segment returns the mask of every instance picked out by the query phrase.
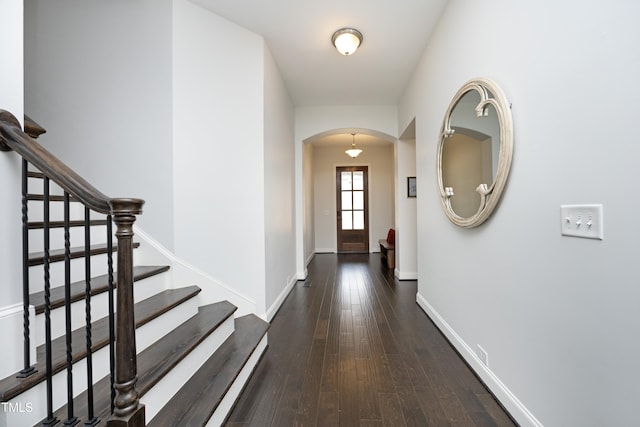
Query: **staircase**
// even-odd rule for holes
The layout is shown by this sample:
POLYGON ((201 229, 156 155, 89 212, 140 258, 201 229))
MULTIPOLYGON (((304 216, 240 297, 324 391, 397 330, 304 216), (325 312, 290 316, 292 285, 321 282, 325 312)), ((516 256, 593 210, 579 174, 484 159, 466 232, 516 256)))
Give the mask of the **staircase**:
MULTIPOLYGON (((193 284, 174 284, 170 265, 137 265, 140 242, 113 243, 114 237, 121 240, 122 228, 113 233, 111 215, 90 210, 82 200, 55 183, 49 173, 45 173, 24 160, 23 207, 25 254, 25 325, 25 359, 25 369, 0 381, 0 426, 57 425, 138 425, 171 426, 222 425, 267 345, 267 323, 252 314, 236 317, 236 307, 227 301, 202 305, 199 296, 201 289, 193 284), (125 370, 121 357, 124 333, 120 322, 129 319, 134 353, 124 362, 133 361, 125 370), (131 309, 122 308, 120 295, 129 281, 133 287, 131 309), (127 273, 120 272, 128 257, 132 261, 127 273), (124 423, 117 411, 134 415, 124 423), (118 266, 114 268, 114 255, 118 255, 118 266), (122 374, 133 373, 128 382, 122 374), (115 311, 126 315, 109 315, 115 311)), ((0 115, 0 142, 22 155, 12 144, 24 136, 15 129, 15 121, 0 115)), ((41 133, 33 123, 29 136, 36 138, 41 133)))

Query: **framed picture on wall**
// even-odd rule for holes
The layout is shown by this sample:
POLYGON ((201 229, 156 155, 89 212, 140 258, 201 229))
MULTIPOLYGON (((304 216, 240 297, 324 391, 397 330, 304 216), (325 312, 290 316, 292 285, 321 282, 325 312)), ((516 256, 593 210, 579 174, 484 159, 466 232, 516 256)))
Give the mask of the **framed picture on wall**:
POLYGON ((407 177, 407 197, 416 197, 417 193, 416 184, 416 177, 407 177))

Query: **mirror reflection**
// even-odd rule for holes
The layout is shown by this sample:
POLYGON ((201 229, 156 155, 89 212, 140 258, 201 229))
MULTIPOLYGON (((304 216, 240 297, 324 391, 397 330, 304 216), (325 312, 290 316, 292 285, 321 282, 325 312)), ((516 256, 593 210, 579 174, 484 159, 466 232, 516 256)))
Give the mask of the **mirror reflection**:
POLYGON ((487 105, 479 117, 476 113, 476 108, 481 100, 478 91, 473 90, 465 93, 454 107, 450 117, 450 128, 453 133, 445 138, 442 153, 442 178, 444 186, 451 195, 451 207, 456 214, 464 218, 473 216, 481 208, 481 193, 493 185, 497 170, 500 139, 500 128, 497 113, 493 105, 487 105))
POLYGON ((513 133, 510 106, 500 88, 488 79, 475 79, 467 82, 456 94, 450 104, 443 122, 439 144, 437 160, 438 180, 443 208, 450 221, 462 227, 474 227, 483 223, 491 214, 497 205, 507 180, 512 157, 513 143, 513 133))

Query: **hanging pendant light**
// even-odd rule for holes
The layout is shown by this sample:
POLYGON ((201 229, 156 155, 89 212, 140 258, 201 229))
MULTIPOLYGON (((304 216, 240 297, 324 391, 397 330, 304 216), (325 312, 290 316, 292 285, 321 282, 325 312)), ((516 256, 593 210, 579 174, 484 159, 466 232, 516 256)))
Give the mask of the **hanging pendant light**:
POLYGON ((355 133, 351 133, 353 140, 352 138, 352 143, 351 148, 346 150, 345 153, 350 156, 350 157, 355 158, 364 150, 356 148, 355 147, 355 133))

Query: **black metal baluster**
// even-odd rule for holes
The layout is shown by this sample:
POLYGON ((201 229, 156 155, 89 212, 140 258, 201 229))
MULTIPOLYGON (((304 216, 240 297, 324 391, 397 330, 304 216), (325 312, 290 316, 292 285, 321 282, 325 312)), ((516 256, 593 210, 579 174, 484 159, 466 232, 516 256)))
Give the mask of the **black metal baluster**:
POLYGON ((73 389, 72 356, 72 340, 71 335, 72 331, 71 316, 71 295, 70 291, 71 277, 71 261, 70 238, 70 213, 69 211, 70 199, 69 195, 65 190, 64 195, 64 233, 65 255, 65 318, 66 332, 67 390, 67 419, 63 425, 70 426, 76 425, 79 421, 74 415, 73 389))
POLYGON ((112 215, 107 215, 107 245, 108 279, 109 330, 110 373, 110 388, 111 392, 110 401, 110 412, 113 413, 115 406, 115 397, 116 393, 114 385, 115 383, 115 312, 114 289, 113 249, 113 226, 112 215))
POLYGON ((51 426, 57 424, 58 420, 53 414, 53 394, 52 375, 51 320, 50 315, 51 311, 50 292, 51 283, 50 282, 50 179, 45 176, 43 186, 44 199, 43 206, 43 219, 44 225, 43 229, 44 257, 44 295, 45 305, 44 309, 45 319, 45 342, 46 374, 47 419, 42 424, 51 426))
POLYGON ((91 305, 91 236, 90 231, 91 225, 90 210, 85 207, 85 220, 84 224, 85 238, 85 306, 86 328, 86 346, 87 354, 86 358, 87 368, 87 420, 84 425, 95 426, 100 420, 94 416, 93 378, 92 349, 91 305))
POLYGON ((18 375, 18 378, 25 378, 37 372, 31 365, 30 350, 30 326, 29 307, 30 303, 29 288, 29 244, 28 240, 29 236, 28 225, 28 162, 23 159, 22 164, 22 216, 23 264, 23 323, 24 345, 24 366, 18 375))

